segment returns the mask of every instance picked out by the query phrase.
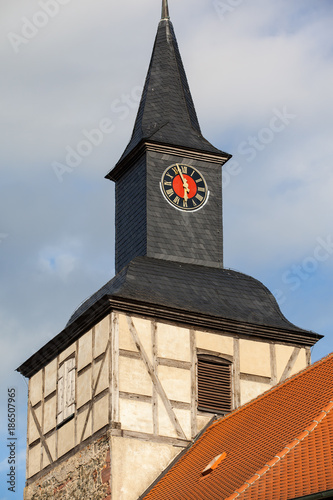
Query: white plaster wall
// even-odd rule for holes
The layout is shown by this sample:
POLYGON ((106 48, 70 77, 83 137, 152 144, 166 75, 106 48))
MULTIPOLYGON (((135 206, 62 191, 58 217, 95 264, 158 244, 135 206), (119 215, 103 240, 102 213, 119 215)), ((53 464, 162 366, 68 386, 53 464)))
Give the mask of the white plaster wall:
POLYGON ((112 498, 119 500, 136 500, 168 465, 182 449, 168 444, 163 444, 116 437, 111 437, 111 444, 112 455, 111 466, 112 498))
POLYGON ((28 455, 28 477, 30 477, 40 471, 41 465, 41 445, 37 444, 30 449, 28 455))
POLYGON ((79 408, 91 399, 92 393, 92 383, 91 379, 92 373, 92 369, 90 366, 88 369, 78 375, 77 382, 77 393, 76 398, 77 404, 77 408, 79 408))
POLYGON ((93 410, 94 414, 93 425, 93 432, 96 432, 103 427, 108 424, 109 420, 109 396, 107 395, 95 402, 93 410))
POLYGON ((174 400, 176 401, 190 403, 191 401, 191 374, 190 370, 159 365, 158 368, 158 376, 160 381, 169 400, 174 400))
POLYGON ((268 377, 271 377, 270 348, 270 344, 262 342, 258 342, 240 339, 240 372, 243 373, 251 374, 268 377))
POLYGON ((57 359, 55 359, 45 367, 45 382, 44 393, 44 397, 46 397, 56 390, 57 382, 57 359))
POLYGON ((88 408, 86 408, 82 411, 78 412, 77 419, 77 441, 78 443, 85 440, 86 439, 92 435, 92 413, 90 412, 89 416, 88 421, 87 421, 88 413, 88 408), (84 429, 85 424, 86 425, 85 429, 84 434, 82 434, 84 429))
POLYGON ((133 359, 120 356, 119 359, 119 390, 123 392, 132 393, 143 395, 152 395, 152 381, 150 376, 145 365, 142 360, 138 359, 133 359))
POLYGON ((190 331, 189 329, 163 323, 157 323, 157 352, 159 357, 190 362, 191 360, 190 337, 190 331))
POLYGON ((197 348, 211 351, 215 352, 219 354, 225 354, 231 356, 234 354, 234 350, 233 345, 234 341, 232 337, 225 336, 202 331, 196 331, 196 342, 197 348))
POLYGON ((92 332, 91 330, 88 332, 79 339, 78 343, 77 364, 77 368, 79 371, 92 362, 92 332))
POLYGON ((29 382, 29 395, 32 406, 34 406, 39 402, 41 401, 42 397, 42 390, 43 370, 38 371, 33 377, 32 376, 29 382))
POLYGON ((99 323, 95 326, 94 352, 94 356, 95 358, 104 353, 109 339, 110 327, 110 319, 108 315, 106 318, 105 318, 99 323))
POLYGON ((44 404, 44 424, 43 433, 45 434, 55 428, 56 424, 56 396, 54 396, 47 400, 44 404))
POLYGON ((148 403, 140 401, 130 400, 121 398, 119 401, 119 411, 121 426, 122 429, 127 430, 151 434, 153 433, 153 418, 152 407, 151 403, 148 403))
POLYGON ((74 419, 62 426, 58 431, 58 457, 62 456, 73 448, 74 448, 75 444, 74 435, 74 419))
POLYGON ((241 380, 241 405, 242 405, 250 401, 271 388, 271 385, 262 383, 249 381, 241 380))

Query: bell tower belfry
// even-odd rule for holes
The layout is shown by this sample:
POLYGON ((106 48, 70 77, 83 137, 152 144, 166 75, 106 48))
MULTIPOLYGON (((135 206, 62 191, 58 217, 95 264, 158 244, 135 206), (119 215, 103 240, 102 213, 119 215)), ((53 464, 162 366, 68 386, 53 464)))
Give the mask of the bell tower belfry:
POLYGON ((274 297, 262 283, 247 275, 223 268, 222 231, 221 166, 231 157, 210 144, 202 135, 170 18, 167 0, 163 0, 162 11, 152 56, 132 136, 120 160, 106 177, 116 183, 116 275, 76 310, 63 330, 19 367, 18 371, 29 379, 27 457, 25 500, 53 499, 137 500, 182 450, 191 444, 201 430, 214 418, 225 415, 306 366, 310 363, 310 349, 320 337, 289 322, 282 314, 274 297))

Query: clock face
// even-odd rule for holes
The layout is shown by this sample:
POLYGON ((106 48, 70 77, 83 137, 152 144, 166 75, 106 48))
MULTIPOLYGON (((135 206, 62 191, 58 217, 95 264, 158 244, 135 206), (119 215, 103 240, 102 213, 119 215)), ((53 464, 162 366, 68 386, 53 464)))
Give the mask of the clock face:
POLYGON ((204 178, 198 170, 191 166, 183 164, 176 164, 168 167, 163 173, 160 184, 161 191, 165 198, 174 208, 185 211, 195 211, 201 209, 207 201, 209 196, 209 192, 204 178))

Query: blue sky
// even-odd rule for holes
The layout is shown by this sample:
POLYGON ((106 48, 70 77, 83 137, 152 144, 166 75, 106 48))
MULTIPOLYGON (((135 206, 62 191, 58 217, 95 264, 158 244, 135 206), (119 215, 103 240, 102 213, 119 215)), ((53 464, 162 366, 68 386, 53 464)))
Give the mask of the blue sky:
MULTIPOLYGON (((160 0, 151 0, 120 2, 101 0, 97 3, 86 0, 18 0, 3 3, 0 22, 3 39, 0 50, 2 77, 0 82, 1 110, 0 260, 1 390, 0 500, 12 498, 3 480, 7 471, 6 430, 6 395, 8 387, 15 386, 18 392, 19 458, 19 491, 14 498, 23 498, 27 385, 14 369, 61 330, 76 307, 114 275, 114 186, 103 177, 119 159, 130 137, 138 104, 138 98, 147 70, 160 13, 160 0), (94 139, 96 144, 79 158, 73 154, 82 140, 104 124, 105 132, 94 139), (64 164, 69 153, 73 165, 61 176, 55 165, 64 164)), ((330 0, 279 0, 174 1, 170 0, 171 15, 204 136, 216 146, 234 155, 224 174, 224 239, 225 265, 258 278, 276 294, 283 312, 291 322, 326 336, 313 350, 314 361, 333 350, 333 253, 332 202, 333 182, 332 104, 333 58, 331 29, 333 6, 330 0)))

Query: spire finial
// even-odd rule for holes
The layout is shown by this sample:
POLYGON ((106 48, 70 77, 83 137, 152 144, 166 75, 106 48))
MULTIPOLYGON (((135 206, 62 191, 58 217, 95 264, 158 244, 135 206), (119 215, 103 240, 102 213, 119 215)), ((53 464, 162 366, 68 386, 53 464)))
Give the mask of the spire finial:
POLYGON ((162 13, 161 20, 166 20, 170 19, 169 12, 168 4, 168 0, 162 0, 162 13))

